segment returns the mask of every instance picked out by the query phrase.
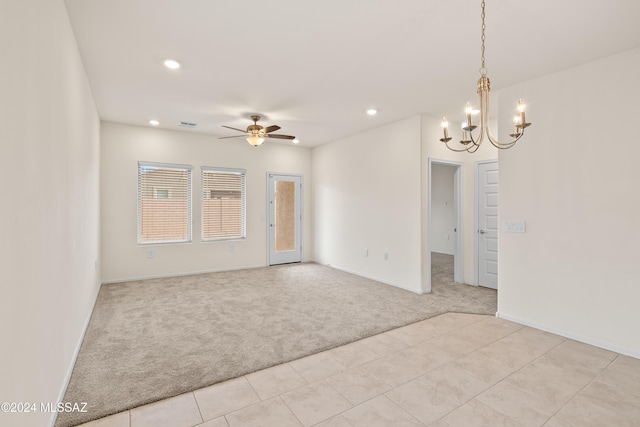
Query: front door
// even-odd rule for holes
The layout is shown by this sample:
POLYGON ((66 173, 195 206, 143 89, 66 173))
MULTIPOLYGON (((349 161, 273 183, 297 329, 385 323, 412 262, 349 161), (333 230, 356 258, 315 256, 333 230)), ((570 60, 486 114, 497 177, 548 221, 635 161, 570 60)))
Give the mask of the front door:
POLYGON ((498 283, 498 165, 497 161, 478 163, 478 173, 477 177, 478 189, 478 216, 477 220, 478 228, 478 285, 497 289, 498 283))
POLYGON ((302 213, 301 208, 302 186, 302 177, 298 175, 285 175, 269 174, 269 192, 268 196, 269 206, 269 265, 299 262, 302 260, 302 213))

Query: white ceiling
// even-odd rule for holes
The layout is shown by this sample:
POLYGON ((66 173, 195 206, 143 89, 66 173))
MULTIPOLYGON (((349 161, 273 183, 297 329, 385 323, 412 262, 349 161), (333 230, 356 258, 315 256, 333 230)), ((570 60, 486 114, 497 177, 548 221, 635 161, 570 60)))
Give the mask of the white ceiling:
MULTIPOLYGON (((220 137, 234 134, 221 125, 246 128, 252 113, 262 114, 264 125, 276 124, 282 127, 280 133, 296 135, 301 141, 300 146, 312 147, 417 114, 462 114, 465 100, 476 101, 475 88, 480 62, 480 0, 65 0, 101 119, 147 126, 150 119, 159 119, 162 128, 177 129, 180 121, 198 123, 195 131, 220 137), (168 57, 182 62, 181 69, 172 72, 161 64, 168 57), (378 108, 379 114, 371 118, 364 112, 369 108, 378 108)), ((640 0, 487 0, 487 64, 493 90, 640 46, 640 0)))

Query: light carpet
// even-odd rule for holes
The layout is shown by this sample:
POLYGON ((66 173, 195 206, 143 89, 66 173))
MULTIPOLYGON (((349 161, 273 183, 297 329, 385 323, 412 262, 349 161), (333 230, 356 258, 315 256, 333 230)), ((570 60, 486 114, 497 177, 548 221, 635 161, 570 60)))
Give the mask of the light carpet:
POLYGON ((169 397, 322 351, 446 312, 462 312, 482 314, 496 314, 496 292, 488 289, 450 283, 449 267, 439 267, 435 258, 432 294, 420 295, 318 264, 308 263, 103 285, 64 397, 64 402, 88 402, 87 413, 59 413, 56 427, 68 427, 169 397))

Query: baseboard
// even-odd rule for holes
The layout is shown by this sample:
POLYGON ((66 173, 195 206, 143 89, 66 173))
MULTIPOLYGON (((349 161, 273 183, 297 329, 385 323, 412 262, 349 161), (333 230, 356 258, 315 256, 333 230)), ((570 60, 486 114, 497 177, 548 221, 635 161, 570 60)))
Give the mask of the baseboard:
POLYGON ((265 264, 259 264, 261 265, 239 266, 241 267, 225 268, 215 269, 185 272, 160 275, 143 276, 119 279, 102 281, 102 284, 109 284, 143 280, 166 278, 186 276, 219 272, 230 271, 242 270, 247 269, 262 268, 268 266, 265 264))
POLYGON ((424 291, 421 290, 417 291, 415 289, 411 289, 397 283, 392 282, 385 280, 372 276, 362 274, 358 272, 353 271, 343 267, 330 264, 323 264, 329 267, 348 273, 365 278, 386 284, 392 286, 411 292, 418 294, 424 294, 424 291))
POLYGON ((527 326, 571 339, 611 351, 638 359, 640 359, 640 353, 623 348, 604 342, 587 337, 548 327, 514 316, 505 313, 497 312, 496 317, 507 320, 527 326))
MULTIPOLYGON (((77 360, 78 355, 86 333, 97 302, 98 297, 99 293, 99 289, 95 296, 92 307, 85 321, 80 338, 77 343, 71 363, 67 371, 65 378, 64 384, 56 401, 56 402, 63 402, 64 396, 66 392, 68 386, 77 360)), ((50 422, 50 427, 54 427, 57 417, 58 412, 53 411, 51 415, 50 422)))

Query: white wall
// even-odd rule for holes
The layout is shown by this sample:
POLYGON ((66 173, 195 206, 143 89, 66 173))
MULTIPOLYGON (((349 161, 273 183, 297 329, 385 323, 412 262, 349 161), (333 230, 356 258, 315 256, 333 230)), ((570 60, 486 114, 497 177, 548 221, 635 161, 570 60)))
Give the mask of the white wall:
MULTIPOLYGON (((0 217, 0 268, 2 275, 0 290, 0 331, 3 349, 0 353, 0 402, 57 402, 70 374, 74 358, 99 289, 99 272, 96 268, 99 252, 99 121, 89 86, 64 5, 62 0, 21 0, 2 2, 0 17, 0 44, 2 76, 0 80, 0 142, 3 161, 0 176, 3 183, 0 217)), ((53 414, 40 412, 21 414, 0 413, 0 426, 43 426, 51 422, 53 414)))
POLYGON ((305 261, 313 259, 311 224, 311 149, 268 142, 259 147, 253 147, 243 140, 219 140, 213 136, 187 132, 172 131, 142 126, 135 126, 103 122, 101 135, 102 185, 102 226, 103 282, 121 281, 130 279, 263 266, 267 264, 266 182, 267 172, 302 174, 304 181, 303 207, 305 216, 303 254, 305 261), (187 164, 193 166, 193 242, 184 244, 137 245, 137 161, 187 164), (201 242, 200 166, 211 166, 246 169, 247 240, 212 242, 201 242), (147 258, 148 250, 154 250, 154 259, 147 258))
POLYGON ((454 176, 456 171, 456 167, 443 164, 433 164, 431 170, 431 234, 430 249, 431 251, 445 254, 454 255, 456 241, 455 236, 456 220, 454 206, 454 176))
MULTIPOLYGON (((640 167, 640 144, 637 137, 640 91, 637 79, 640 74, 640 49, 628 52, 518 85, 501 92, 501 106, 509 102, 511 108, 518 97, 524 97, 528 106, 528 118, 533 124, 517 147, 500 153, 500 222, 512 219, 526 220, 526 234, 500 233, 498 308, 501 316, 640 357, 640 308, 640 252, 637 247, 640 240, 640 167)), ((509 129, 510 110, 500 125, 509 129)))
POLYGON ((317 262, 325 264, 417 292, 430 292, 430 284, 429 207, 428 194, 429 182, 429 159, 458 162, 462 164, 463 214, 462 218, 464 283, 474 284, 475 225, 474 210, 475 197, 474 176, 475 161, 497 158, 497 150, 486 141, 476 154, 458 153, 448 150, 440 140, 442 130, 439 120, 426 114, 407 119, 313 149, 315 255, 317 262), (389 252, 389 260, 385 262, 382 255, 389 252), (364 249, 368 249, 368 257, 363 256, 364 249))
POLYGON ((316 245, 316 261, 416 292, 421 292, 421 259, 420 220, 421 212, 420 117, 416 116, 313 149, 314 213, 316 245), (384 252, 389 254, 388 260, 384 261, 384 252), (362 256, 368 248, 368 257, 362 256))
MULTIPOLYGON (((424 247, 428 247, 431 232, 428 228, 428 203, 426 191, 428 187, 428 167, 429 159, 450 161, 462 163, 462 209, 461 230, 463 241, 464 284, 476 284, 475 269, 475 245, 476 233, 474 209, 475 203, 475 163, 481 160, 496 159, 498 150, 486 140, 475 154, 452 152, 439 140, 442 136, 441 119, 428 115, 421 115, 422 134, 422 151, 423 189, 423 214, 422 218, 423 240, 424 247)), ((428 289, 430 289, 430 276, 426 276, 430 269, 430 251, 423 251, 423 263, 426 267, 423 272, 423 281, 429 284, 428 289)), ((454 139, 449 143, 452 144, 461 138, 460 123, 450 122, 451 135, 454 139)))

